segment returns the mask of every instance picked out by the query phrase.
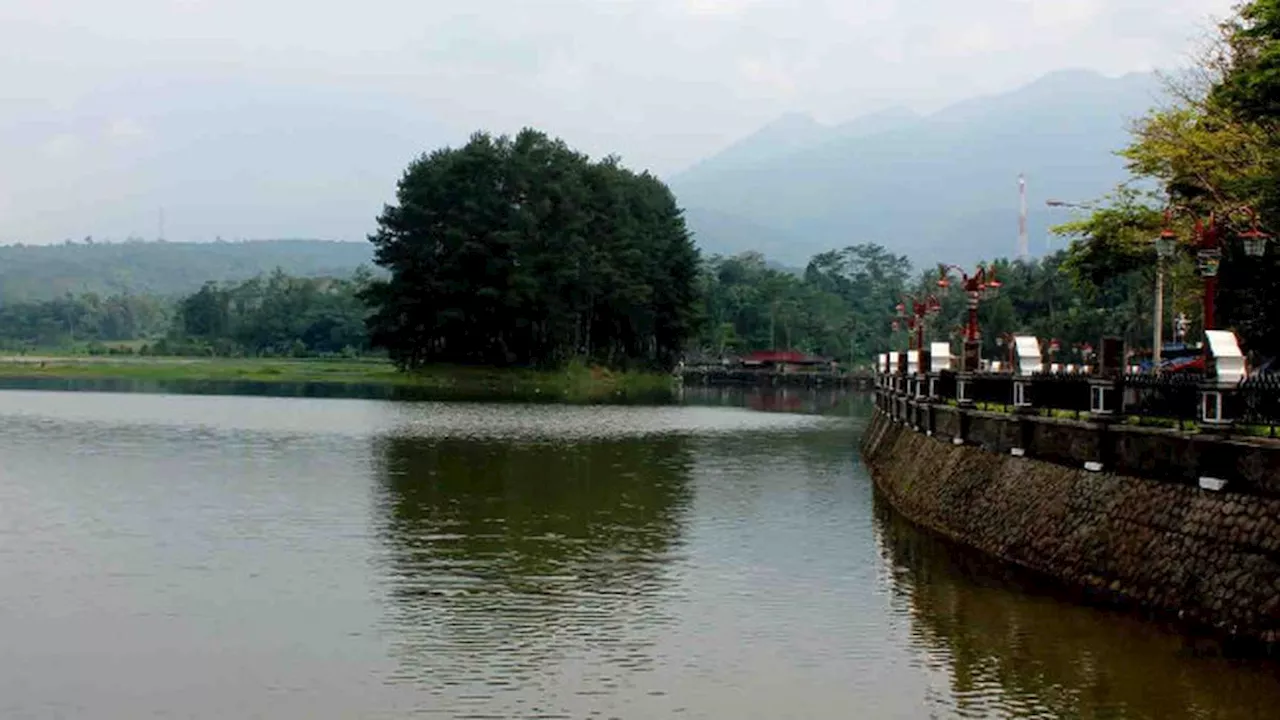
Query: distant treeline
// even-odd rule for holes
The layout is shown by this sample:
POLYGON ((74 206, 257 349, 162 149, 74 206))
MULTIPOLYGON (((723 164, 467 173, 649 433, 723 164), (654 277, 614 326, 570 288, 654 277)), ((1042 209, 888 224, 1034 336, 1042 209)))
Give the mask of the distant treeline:
MULTIPOLYGON (((845 361, 866 362, 880 351, 906 348, 908 332, 895 307, 911 296, 922 302, 932 295, 941 303, 940 311, 926 318, 926 335, 930 341, 956 340, 968 314, 964 294, 957 289, 940 290, 938 268, 914 271, 906 258, 872 243, 816 254, 802 271, 771 267, 760 254, 748 253, 730 257, 714 256, 703 262, 701 281, 704 325, 691 351, 704 358, 715 358, 768 348, 792 348, 845 361)), ((1121 336, 1135 348, 1150 340, 1151 267, 1141 265, 1102 272, 1080 261, 1079 246, 1031 262, 1000 259, 990 263, 1003 285, 998 296, 981 302, 979 315, 985 355, 999 358, 1002 334, 1018 332, 1061 341, 1064 358, 1072 356, 1074 345, 1097 342, 1102 333, 1121 336)))
POLYGON ((207 283, 197 292, 184 298, 177 305, 176 320, 172 335, 160 350, 180 354, 295 356, 340 354, 355 355, 368 351, 368 336, 365 325, 366 307, 359 294, 371 281, 368 273, 358 273, 351 279, 293 277, 278 271, 269 276, 256 278, 234 285, 207 283))
POLYGON ((120 294, 101 296, 95 293, 85 293, 78 295, 68 295, 45 301, 32 301, 0 304, 0 345, 9 350, 65 347, 79 344, 161 337, 168 332, 172 322, 173 303, 156 296, 120 294))
MULTIPOLYGON (((8 352, 69 349, 85 352, 210 356, 354 356, 376 352, 366 320, 372 312, 365 298, 374 282, 371 274, 362 270, 345 277, 296 277, 279 270, 241 282, 206 282, 197 292, 171 299, 155 295, 67 295, 47 301, 0 304, 0 347, 8 352)), ((819 254, 801 271, 772 266, 756 253, 704 259, 698 269, 695 288, 697 333, 679 347, 687 357, 717 358, 763 349, 788 347, 845 361, 864 362, 887 347, 905 347, 906 327, 893 331, 897 305, 906 294, 939 296, 943 310, 928 319, 928 336, 935 340, 953 337, 964 321, 965 305, 961 292, 938 290, 936 269, 914 273, 906 259, 878 245, 865 244, 819 254)), ((1074 344, 1096 341, 1102 333, 1117 334, 1139 347, 1150 334, 1150 268, 1142 266, 1103 273, 1065 251, 1034 262, 995 261, 994 266, 1004 286, 999 297, 983 302, 980 314, 987 355, 998 356, 1000 334, 1018 331, 1061 340, 1066 358, 1074 344)), ((432 312, 460 312, 450 304, 436 303, 432 312)), ((605 339, 583 337, 577 339, 608 349, 605 339)))
POLYGON ((358 272, 350 278, 300 278, 278 271, 237 283, 207 283, 196 292, 173 301, 155 295, 114 295, 103 297, 90 293, 44 301, 0 304, 0 346, 9 351, 75 350, 98 354, 137 354, 220 356, 288 356, 357 355, 369 352, 365 320, 367 309, 357 293, 371 281, 368 272, 358 272))

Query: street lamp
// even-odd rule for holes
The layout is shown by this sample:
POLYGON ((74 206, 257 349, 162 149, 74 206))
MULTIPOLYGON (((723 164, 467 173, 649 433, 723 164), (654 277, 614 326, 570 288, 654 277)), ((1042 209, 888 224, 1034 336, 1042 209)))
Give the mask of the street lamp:
MULTIPOLYGON (((1221 224, 1217 216, 1211 212, 1206 219, 1195 218, 1194 230, 1197 268, 1204 282, 1203 299, 1203 330, 1215 329, 1215 305, 1218 275, 1222 256, 1222 245, 1220 237, 1221 224)), ((1228 220, 1232 215, 1245 214, 1250 220, 1250 229, 1238 234, 1246 256, 1256 258, 1265 255, 1267 244, 1271 236, 1260 229, 1256 211, 1247 204, 1230 210, 1223 214, 1228 220)), ((1171 227, 1171 220, 1176 213, 1193 214, 1184 206, 1171 205, 1165 212, 1165 227, 1157 241, 1158 253, 1162 244, 1167 248, 1176 246, 1176 236, 1171 227)))
POLYGON ((969 275, 957 266, 944 264, 939 264, 939 272, 938 287, 946 289, 950 284, 949 274, 952 269, 959 273, 962 279, 961 286, 967 295, 968 303, 968 316, 962 360, 962 369, 967 372, 977 371, 981 363, 980 354, 978 319, 978 304, 983 299, 991 299, 998 293, 1001 283, 996 276, 994 265, 988 267, 981 264, 973 275, 969 275))
POLYGON ((895 307, 901 316, 905 313, 909 305, 912 315, 908 322, 909 327, 913 327, 916 333, 915 344, 917 350, 924 350, 924 333, 927 316, 940 312, 941 304, 936 296, 930 295, 921 300, 912 295, 904 295, 900 303, 895 307))
POLYGON ((1248 206, 1243 206, 1233 211, 1233 213, 1246 213, 1250 220, 1250 229, 1239 234, 1246 255, 1255 258, 1264 256, 1266 252, 1266 246, 1271 236, 1260 229, 1256 211, 1248 206))
POLYGON ((1165 228, 1155 241, 1155 245, 1158 258, 1162 260, 1167 260, 1172 258, 1176 252, 1177 248, 1177 239, 1176 234, 1171 229, 1165 228))
POLYGON ((1075 347, 1079 352, 1081 359, 1083 365, 1088 365, 1090 362, 1094 354, 1094 348, 1089 342, 1085 342, 1075 345, 1075 347))
POLYGON ((939 274, 938 287, 944 289, 950 286, 949 271, 954 270, 961 275, 961 286, 968 296, 968 324, 966 330, 966 342, 977 343, 980 336, 977 315, 979 301, 996 297, 1002 284, 997 278, 994 265, 990 266, 979 265, 972 277, 957 266, 939 263, 939 274))

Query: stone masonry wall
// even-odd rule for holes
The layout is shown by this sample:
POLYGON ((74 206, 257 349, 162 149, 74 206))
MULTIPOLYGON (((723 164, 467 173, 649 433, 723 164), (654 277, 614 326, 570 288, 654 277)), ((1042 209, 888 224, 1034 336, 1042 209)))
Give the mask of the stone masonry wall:
POLYGON ((1280 641, 1280 498, 1201 490, 1193 485, 1087 471, 1050 462, 1012 456, 918 432, 878 411, 863 439, 863 453, 874 480, 895 507, 912 521, 1007 561, 1053 576, 1071 585, 1100 592, 1111 599, 1152 609, 1225 632, 1271 642, 1280 641))

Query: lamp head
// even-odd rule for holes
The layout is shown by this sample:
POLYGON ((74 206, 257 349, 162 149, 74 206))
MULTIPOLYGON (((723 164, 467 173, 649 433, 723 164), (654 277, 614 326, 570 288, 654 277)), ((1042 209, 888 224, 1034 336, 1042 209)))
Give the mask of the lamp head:
POLYGON ((1251 257, 1261 257, 1265 255, 1266 251, 1266 246, 1270 238, 1268 234, 1263 232, 1256 227, 1250 230, 1239 234, 1244 246, 1245 254, 1251 257))

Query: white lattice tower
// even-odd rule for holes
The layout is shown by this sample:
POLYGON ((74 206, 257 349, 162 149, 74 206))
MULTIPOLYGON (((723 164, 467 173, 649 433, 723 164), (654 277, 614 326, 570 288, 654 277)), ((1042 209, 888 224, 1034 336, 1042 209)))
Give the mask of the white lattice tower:
POLYGON ((1028 206, 1026 192, 1026 182, 1024 174, 1019 174, 1019 181, 1020 210, 1019 221, 1019 232, 1017 252, 1017 258, 1026 260, 1029 255, 1028 212, 1028 206))

